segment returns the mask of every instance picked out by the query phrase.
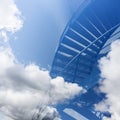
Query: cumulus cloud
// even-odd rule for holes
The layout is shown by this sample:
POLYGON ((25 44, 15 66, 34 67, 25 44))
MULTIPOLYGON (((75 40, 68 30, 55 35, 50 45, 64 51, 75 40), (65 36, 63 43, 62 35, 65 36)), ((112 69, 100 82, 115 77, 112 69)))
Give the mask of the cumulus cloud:
MULTIPOLYGON (((39 119, 40 120, 61 120, 59 115, 56 109, 52 107, 48 106, 43 106, 39 108, 39 112, 38 116, 40 116, 39 119)), ((32 120, 34 120, 33 118, 32 120)), ((34 116, 33 117, 34 119, 34 116)))
POLYGON ((5 29, 3 30, 9 31, 14 33, 15 32, 21 28, 23 23, 20 17, 21 15, 21 13, 14 2, 14 0, 1 0, 0 3, 1 1, 0 8, 0 19, 1 17, 0 22, 0 29, 5 29))
MULTIPOLYGON (((2 47, 0 49, 0 98, 0 110, 4 113, 10 116, 15 120, 27 120, 31 119, 33 114, 36 110, 36 105, 45 106, 54 105, 58 103, 58 102, 62 102, 71 98, 80 93, 83 89, 76 84, 70 83, 65 82, 63 78, 59 77, 53 79, 49 76, 49 72, 45 70, 40 69, 38 65, 32 64, 25 66, 17 61, 10 48, 6 48, 2 47)), ((46 107, 47 111, 48 107, 46 107)))
POLYGON ((19 62, 15 57, 10 46, 8 41, 9 37, 8 38, 8 33, 14 33, 21 29, 23 25, 23 22, 21 18, 21 13, 17 7, 14 1, 15 0, 1 0, 0 3, 0 110, 3 114, 2 118, 0 119, 7 120, 29 120, 33 118, 31 117, 35 115, 39 116, 39 120, 60 120, 59 114, 55 108, 53 106, 57 104, 59 102, 64 102, 64 101, 72 98, 83 90, 82 87, 81 87, 76 84, 65 82, 63 78, 59 77, 52 79, 49 74, 49 71, 45 70, 42 69, 38 66, 34 64, 24 65, 20 63, 19 62))
POLYGON ((14 1, 15 0, 0 0, 0 36, 4 39, 2 40, 7 41, 7 39, 8 41, 7 32, 14 33, 20 29, 23 25, 23 22, 21 18, 21 13, 17 7, 14 1))
MULTIPOLYGON (((107 56, 102 58, 100 61, 100 64, 101 76, 103 80, 101 82, 100 91, 104 93, 106 93, 106 99, 98 104, 97 106, 96 104, 96 109, 104 112, 107 111, 109 111, 111 114, 111 119, 110 117, 109 120, 118 120, 120 119, 120 93, 119 95, 120 87, 120 40, 116 40, 116 41, 112 43, 110 52, 109 52, 107 56)), ((108 120, 109 119, 108 118, 104 118, 104 120, 108 120)))

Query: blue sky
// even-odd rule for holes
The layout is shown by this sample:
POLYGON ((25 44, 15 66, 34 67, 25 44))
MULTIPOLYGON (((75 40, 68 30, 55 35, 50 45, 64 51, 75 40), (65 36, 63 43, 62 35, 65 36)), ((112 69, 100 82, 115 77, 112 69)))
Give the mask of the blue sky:
POLYGON ((75 11, 78 7, 81 0, 70 0, 72 1, 66 0, 37 0, 33 1, 25 0, 24 2, 22 1, 16 1, 18 7, 22 13, 24 21, 24 23, 23 27, 20 31, 15 34, 17 40, 11 41, 11 45, 16 56, 20 61, 24 63, 28 63, 33 62, 39 65, 48 69, 48 65, 51 65, 52 61, 54 56, 55 50, 59 41, 61 35, 65 27, 75 11))
MULTIPOLYGON (((59 77, 52 79, 49 74, 49 71, 40 68, 45 68, 49 70, 49 67, 52 63, 57 45, 58 45, 60 38, 68 22, 71 18, 74 13, 79 6, 82 0, 39 0, 31 1, 27 0, 23 1, 15 0, 1 0, 0 9, 0 72, 0 111, 3 111, 4 114, 0 115, 0 120, 16 120, 21 120, 31 119, 38 105, 47 114, 51 113, 53 117, 56 117, 60 120, 57 110, 54 106, 50 104, 54 105, 58 104, 58 110, 63 108, 65 106, 60 106, 59 101, 69 100, 70 99, 84 91, 84 88, 75 83, 70 83, 66 82, 63 78, 59 77), (12 119, 8 118, 9 115, 12 119)), ((104 108, 110 111, 113 115, 111 120, 115 119, 116 120, 119 118, 120 104, 116 105, 120 101, 120 97, 118 95, 120 90, 119 86, 120 72, 120 57, 118 56, 120 53, 120 44, 119 40, 112 44, 110 53, 105 57, 102 58, 99 63, 99 67, 101 72, 101 78, 103 78, 108 82, 102 82, 103 86, 100 86, 100 91, 107 94, 109 98, 105 100, 96 105, 96 110, 104 111, 104 108), (108 103, 112 103, 110 104, 108 109, 108 107, 108 103), (110 88, 109 85, 113 85, 110 88)), ((74 114, 73 118, 77 118, 82 120, 86 118, 70 108, 69 107, 63 110, 69 114, 74 114)), ((91 96, 93 93, 86 92, 90 94, 84 99, 89 101, 91 96)), ((81 107, 82 112, 88 116, 86 108, 83 112, 81 107)), ((78 108, 73 106, 73 109, 78 110, 78 108)), ((93 102, 94 97, 92 97, 93 102)), ((43 114, 41 112, 41 117, 43 114)))

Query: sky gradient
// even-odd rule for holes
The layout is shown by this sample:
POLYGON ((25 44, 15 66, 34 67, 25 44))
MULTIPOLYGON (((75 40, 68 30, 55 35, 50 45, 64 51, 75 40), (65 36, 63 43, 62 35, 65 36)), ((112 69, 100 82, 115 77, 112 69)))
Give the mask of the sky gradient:
MULTIPOLYGON (((29 120, 36 115, 37 111, 40 110, 40 120, 44 118, 48 118, 51 120, 61 120, 59 112, 60 109, 65 107, 58 103, 69 103, 75 96, 90 93, 86 89, 75 83, 68 82, 61 77, 57 77, 53 79, 49 74, 50 67, 52 63, 54 57, 55 51, 59 42, 61 36, 65 28, 72 16, 79 6, 82 0, 41 0, 31 1, 27 0, 23 1, 15 0, 1 0, 0 9, 0 73, 0 120, 29 120), (57 110, 57 104, 59 108, 57 110)), ((100 72, 100 87, 92 91, 97 92, 101 92, 106 94, 106 99, 95 105, 93 109, 103 112, 109 111, 113 115, 109 120, 119 120, 120 116, 120 103, 119 105, 120 98, 119 94, 120 88, 119 89, 120 83, 119 81, 120 77, 120 41, 114 38, 115 42, 114 41, 110 47, 110 52, 99 60, 98 65, 100 72)), ((87 114, 87 109, 82 110, 82 104, 77 104, 77 108, 73 107, 64 109, 64 113, 73 114, 72 117, 78 120, 88 120, 84 116, 78 113, 78 111, 80 106, 82 112, 85 112, 84 115, 89 116, 89 111, 87 114)), ((93 92, 84 98, 93 101, 94 97, 93 92), (91 95, 93 95, 91 100, 91 95)), ((116 0, 116 4, 113 8, 117 7, 117 0, 116 0)), ((108 120, 105 116, 104 120, 108 120)), ((64 119, 68 118, 67 115, 64 119)), ((114 20, 114 16, 113 18, 110 20, 114 20)), ((117 38, 120 38, 118 35, 117 38)), ((74 99, 77 100, 77 97, 74 99)), ((91 34, 90 32, 86 30, 88 32, 91 34)))
POLYGON ((16 3, 18 7, 22 13, 24 22, 24 24, 21 30, 15 34, 15 40, 10 41, 11 45, 16 56, 21 62, 26 63, 33 62, 38 64, 42 67, 44 67, 48 69, 48 65, 51 65, 57 45, 64 29, 70 19, 75 11, 79 6, 79 4, 78 3, 82 0, 71 0, 71 2, 70 2, 67 0, 44 0, 38 1, 40 0, 32 1, 27 0, 23 2, 21 1, 16 1, 16 3))

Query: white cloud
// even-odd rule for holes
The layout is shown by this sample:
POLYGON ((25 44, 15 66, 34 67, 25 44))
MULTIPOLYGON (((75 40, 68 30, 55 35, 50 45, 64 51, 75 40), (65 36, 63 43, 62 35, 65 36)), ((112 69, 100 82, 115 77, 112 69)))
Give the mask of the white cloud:
POLYGON ((21 28, 23 23, 20 17, 21 15, 21 13, 18 9, 15 3, 14 4, 14 0, 0 0, 0 30, 5 30, 10 32, 14 32, 13 33, 17 31, 21 28))
POLYGON ((23 22, 21 18, 21 13, 17 7, 14 1, 15 0, 0 0, 0 40, 4 40, 2 41, 7 42, 9 40, 7 32, 8 33, 14 33, 21 29, 23 25, 23 22))
MULTIPOLYGON (((119 120, 120 118, 120 93, 119 95, 120 87, 120 40, 116 40, 118 41, 113 42, 111 46, 111 50, 106 57, 104 57, 100 60, 100 64, 101 76, 104 80, 101 83, 100 91, 106 93, 106 95, 107 99, 101 102, 97 105, 96 104, 96 109, 100 110, 101 111, 106 111, 108 110, 112 115, 112 117, 108 120, 119 120)), ((106 120, 107 120, 109 119, 107 118, 103 118, 106 120)))
POLYGON ((55 108, 48 106, 44 106, 40 108, 40 116, 39 120, 44 120, 42 119, 47 120, 61 120, 57 111, 55 108))
POLYGON ((53 105, 68 99, 72 98, 76 95, 80 93, 83 89, 76 84, 70 83, 65 82, 63 78, 59 77, 52 79, 51 78, 48 71, 42 70, 36 65, 32 64, 25 66, 16 61, 15 57, 12 52, 13 51, 9 48, 2 48, 1 46, 0 51, 0 78, 0 110, 4 111, 3 113, 7 114, 11 116, 16 120, 23 120, 30 119, 35 111, 37 105, 40 104, 41 106, 46 105, 53 105))
POLYGON ((15 57, 10 47, 8 40, 9 38, 7 33, 14 33, 21 29, 23 25, 23 22, 21 18, 21 13, 17 7, 14 1, 15 0, 0 0, 0 111, 4 114, 2 118, 4 120, 30 120, 32 117, 33 113, 34 113, 39 109, 35 107, 39 105, 40 110, 41 109, 45 108, 44 109, 40 114, 41 117, 40 120, 45 117, 46 119, 48 118, 52 120, 60 120, 58 113, 56 109, 50 106, 57 104, 58 102, 62 102, 69 99, 73 98, 76 95, 80 93, 83 89, 76 84, 70 83, 65 82, 63 78, 59 77, 52 79, 49 75, 49 71, 43 70, 39 68, 39 66, 32 64, 26 66, 18 62, 15 57))
POLYGON ((9 41, 8 40, 8 37, 6 32, 2 30, 0 35, 4 41, 5 42, 9 41))

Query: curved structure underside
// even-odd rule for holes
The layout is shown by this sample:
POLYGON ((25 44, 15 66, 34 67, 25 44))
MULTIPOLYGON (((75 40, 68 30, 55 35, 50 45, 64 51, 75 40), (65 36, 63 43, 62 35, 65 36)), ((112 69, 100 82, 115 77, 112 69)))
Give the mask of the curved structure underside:
POLYGON ((88 90, 88 92, 76 98, 70 102, 71 103, 63 106, 65 107, 58 107, 63 116, 62 119, 64 120, 64 117, 69 119, 67 120, 71 120, 78 119, 74 116, 70 117, 69 112, 72 108, 72 112, 76 112, 81 114, 81 120, 101 120, 104 115, 108 116, 109 118, 110 114, 108 113, 103 113, 97 112, 93 110, 93 105, 103 99, 104 95, 105 94, 98 95, 94 92, 93 88, 97 86, 98 86, 99 74, 99 70, 97 66, 97 62, 100 58, 108 53, 111 42, 115 40, 120 38, 120 9, 119 4, 120 6, 120 1, 118 0, 82 0, 82 2, 78 10, 72 18, 68 24, 61 38, 57 49, 55 55, 50 73, 52 77, 61 76, 65 79, 65 81, 76 83, 88 90))

